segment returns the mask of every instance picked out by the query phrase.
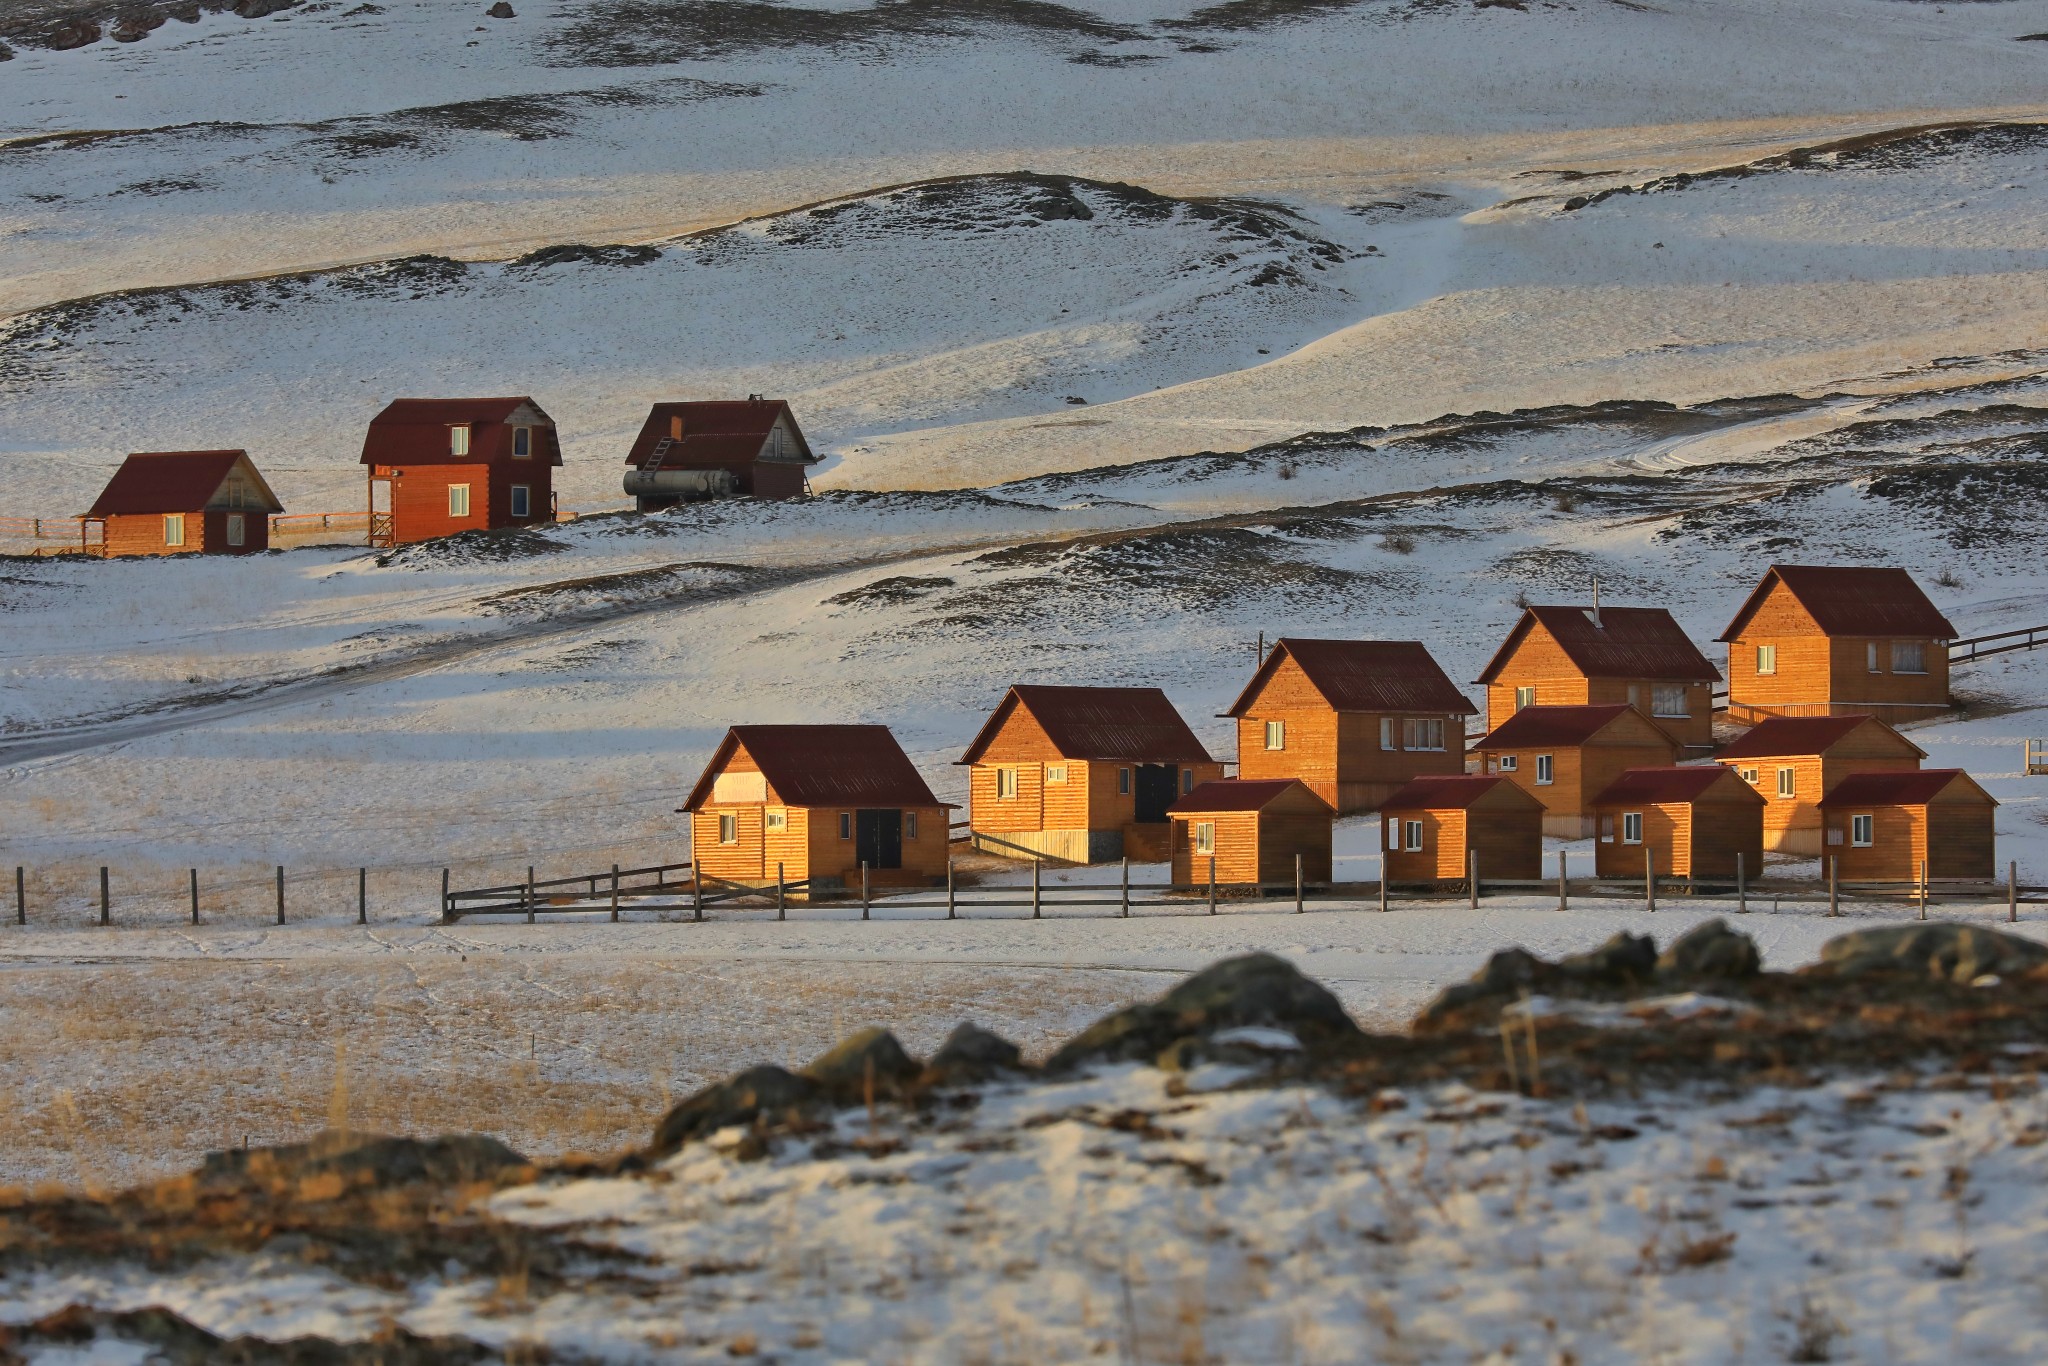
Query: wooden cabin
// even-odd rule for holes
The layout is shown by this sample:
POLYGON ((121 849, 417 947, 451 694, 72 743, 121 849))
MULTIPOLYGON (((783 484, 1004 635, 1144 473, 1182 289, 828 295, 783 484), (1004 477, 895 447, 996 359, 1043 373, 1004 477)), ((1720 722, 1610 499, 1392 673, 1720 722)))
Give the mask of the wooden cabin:
POLYGON ((821 460, 810 449, 787 402, 752 394, 744 401, 661 402, 653 405, 625 460, 632 468, 625 478, 625 492, 635 497, 638 510, 649 511, 699 499, 731 494, 776 500, 798 497, 808 492, 807 469, 821 460))
POLYGON ((1333 808, 1298 780, 1217 780, 1206 782, 1178 800, 1170 810, 1172 879, 1177 887, 1207 886, 1213 858, 1216 883, 1228 885, 1293 886, 1297 857, 1304 882, 1327 883, 1332 878, 1333 808))
POLYGON ((1073 863, 1100 863, 1124 857, 1148 861, 1165 859, 1169 806, 1198 786, 1223 777, 1223 765, 1213 760, 1164 692, 1156 688, 1018 685, 1011 688, 957 763, 971 768, 970 822, 974 847, 1002 856, 1052 858, 1073 863))
POLYGON ((1381 808, 1385 876, 1390 883, 1464 880, 1469 876, 1471 855, 1478 852, 1480 882, 1490 879, 1533 879, 1541 876, 1543 805, 1510 779, 1494 775, 1450 775, 1420 777, 1390 796, 1381 808))
POLYGON ((1717 763, 1634 769, 1626 771, 1592 800, 1599 829, 1595 852, 1595 876, 1639 878, 1645 874, 1645 851, 1654 859, 1656 875, 1735 880, 1739 853, 1746 879, 1760 875, 1763 856, 1763 799, 1733 771, 1717 763))
POLYGON ((1929 879, 1991 879, 1997 876, 1994 814, 1998 803, 1962 769, 1924 769, 1916 771, 1868 772, 1846 776, 1819 802, 1825 825, 1824 859, 1838 859, 1839 876, 1844 880, 1918 881, 1924 860, 1929 879))
POLYGON ((388 546, 415 542, 464 531, 552 524, 555 519, 553 470, 563 463, 554 423, 529 397, 400 400, 393 401, 370 422, 360 462, 368 471, 371 546, 388 546))
POLYGON ((1286 638, 1279 639, 1225 715, 1237 721, 1239 777, 1247 780, 1296 778, 1342 814, 1371 810, 1411 780, 1426 775, 1463 773, 1465 762, 1464 718, 1477 713, 1420 642, 1286 638))
POLYGON ((1683 748, 1672 735, 1625 702, 1600 705, 1572 706, 1535 705, 1516 712, 1475 745, 1482 772, 1507 777, 1535 797, 1544 807, 1543 831, 1547 836, 1576 839, 1594 834, 1591 800, 1627 769, 1676 765, 1683 748))
POLYGON ((1715 756, 1765 798, 1764 843, 1767 850, 1817 856, 1823 851, 1821 799, 1852 773, 1918 770, 1926 753, 1884 722, 1863 714, 1833 717, 1767 718, 1715 756))
POLYGON ((100 524, 105 555, 250 554, 269 548, 269 517, 284 509, 244 450, 131 453, 80 521, 100 524))
POLYGON ((1749 723, 1773 716, 1873 715, 1894 723, 1940 714, 1949 707, 1948 647, 1958 631, 1905 570, 1885 567, 1772 565, 1719 638, 1729 646, 1729 718, 1749 723))
POLYGON ((1516 712, 1533 705, 1599 705, 1623 703, 1639 708, 1690 752, 1703 756, 1712 749, 1713 688, 1721 676, 1670 614, 1661 608, 1594 606, 1528 606, 1476 681, 1486 687, 1488 727, 1496 728, 1516 712))
POLYGON ((727 732, 684 805, 692 817, 692 857, 700 874, 752 885, 775 883, 778 867, 789 882, 808 880, 813 888, 858 888, 862 863, 866 862, 870 887, 927 886, 943 882, 948 865, 948 805, 938 800, 885 725, 738 725, 727 732))

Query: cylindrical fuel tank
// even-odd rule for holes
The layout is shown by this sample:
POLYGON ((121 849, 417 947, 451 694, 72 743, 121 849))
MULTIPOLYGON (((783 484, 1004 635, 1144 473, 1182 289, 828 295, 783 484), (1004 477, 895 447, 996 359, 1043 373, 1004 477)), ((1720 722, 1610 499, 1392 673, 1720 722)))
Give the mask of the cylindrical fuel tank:
POLYGON ((635 467, 624 474, 623 491, 630 496, 690 499, 701 499, 732 495, 736 490, 736 481, 730 471, 718 469, 707 470, 691 469, 646 471, 635 467))

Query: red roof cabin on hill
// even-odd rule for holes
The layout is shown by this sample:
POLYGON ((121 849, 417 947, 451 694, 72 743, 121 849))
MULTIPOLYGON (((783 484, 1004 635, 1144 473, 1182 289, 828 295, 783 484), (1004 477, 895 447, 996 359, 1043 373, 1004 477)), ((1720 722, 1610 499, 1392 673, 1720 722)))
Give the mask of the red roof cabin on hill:
POLYGON ((555 519, 553 469, 563 463, 554 422, 528 397, 394 400, 370 422, 360 462, 368 471, 371 546, 387 546, 411 543, 464 531, 551 524, 555 519))
POLYGON ((1712 747, 1712 688, 1721 675, 1667 611, 1661 608, 1600 606, 1528 606, 1476 682, 1486 686, 1488 724, 1496 728, 1517 711, 1532 705, 1594 705, 1625 703, 1641 710, 1691 752, 1704 756, 1712 747))
POLYGON ((1854 773, 1916 771, 1927 754, 1889 725, 1868 715, 1766 719, 1715 755, 1717 761, 1732 768, 1765 798, 1764 837, 1766 850, 1817 856, 1822 852, 1821 799, 1854 773))
POLYGON ((1916 771, 1866 772, 1845 777, 1819 802, 1825 823, 1824 859, 1836 859, 1841 879, 1916 882, 1924 875, 1930 879, 1990 879, 1996 876, 1995 837, 1995 800, 1962 769, 1925 769, 1916 771))
POLYGON ((101 524, 106 555, 249 554, 269 548, 269 517, 284 510, 244 450, 134 453, 128 456, 81 522, 101 524))
POLYGON ((704 498, 735 495, 782 500, 807 493, 806 470, 821 459, 812 453, 787 402, 752 395, 745 401, 690 401, 654 403, 625 460, 632 468, 625 477, 624 488, 642 512, 704 498))
POLYGON ((1298 780, 1216 780, 1200 784, 1177 801, 1170 810, 1172 880, 1177 887, 1199 887, 1209 884, 1212 869, 1216 885, 1292 886, 1298 869, 1303 882, 1322 884, 1331 881, 1334 810, 1298 780))
POLYGON ((1764 800, 1732 770, 1717 763, 1632 769, 1624 772, 1591 802, 1600 830, 1595 850, 1595 876, 1640 878, 1650 866, 1658 876, 1735 880, 1739 854, 1743 877, 1754 879, 1762 868, 1764 800))
POLYGON ((1508 778, 1489 775, 1433 775, 1416 779, 1388 797, 1381 808, 1383 875, 1388 882, 1409 883, 1468 880, 1474 854, 1478 856, 1479 879, 1533 879, 1541 876, 1543 805, 1508 778))
POLYGON ((1905 570, 1891 567, 1772 565, 1719 638, 1729 646, 1729 719, 1749 723, 1773 716, 1873 715, 1894 723, 1941 714, 1949 705, 1948 645, 1959 633, 1905 570))
POLYGON ((1544 805, 1544 834, 1573 839, 1593 835, 1591 800, 1626 769, 1677 764, 1682 746, 1666 731, 1626 702, 1601 705, 1565 706, 1535 705, 1516 712, 1474 745, 1483 771, 1513 780, 1544 805))

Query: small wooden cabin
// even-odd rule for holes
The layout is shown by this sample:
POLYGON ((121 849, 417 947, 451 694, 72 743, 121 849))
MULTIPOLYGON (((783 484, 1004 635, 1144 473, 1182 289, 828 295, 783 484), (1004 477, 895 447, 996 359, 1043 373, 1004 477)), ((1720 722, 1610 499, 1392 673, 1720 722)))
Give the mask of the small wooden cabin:
POLYGON ((971 838, 976 848, 1004 856, 1053 858, 1072 863, 1100 863, 1127 856, 1147 861, 1165 858, 1168 809, 1179 798, 1224 774, 1165 694, 1157 688, 1020 685, 1012 687, 957 763, 971 768, 971 838))
POLYGON ((1342 814, 1371 810, 1411 780, 1422 775, 1463 773, 1465 762, 1464 718, 1477 713, 1419 641, 1322 640, 1287 637, 1276 642, 1247 686, 1224 715, 1237 720, 1239 777, 1250 780, 1296 778, 1342 814))
POLYGON ((1170 810, 1172 878, 1177 887, 1207 886, 1212 857, 1217 884, 1292 886, 1299 856, 1303 881, 1323 884, 1331 881, 1334 809, 1298 780, 1216 780, 1202 784, 1176 802, 1170 810))
POLYGON ((1745 878, 1756 878, 1762 870, 1764 800, 1732 771, 1718 763, 1635 769, 1624 772, 1592 801, 1599 828, 1594 862, 1596 877, 1643 877, 1646 851, 1652 856, 1657 876, 1735 879, 1739 853, 1745 878))
POLYGON ((1718 753, 1717 761, 1732 768, 1765 798, 1764 841, 1767 850, 1816 856, 1823 852, 1821 799, 1852 773, 1918 770, 1927 754, 1884 722, 1863 714, 1833 717, 1768 718, 1718 753))
POLYGON ((1541 876, 1543 805, 1510 779, 1491 774, 1420 777, 1390 796, 1381 807, 1385 878, 1391 883, 1463 880, 1469 876, 1471 855, 1478 852, 1480 882, 1490 879, 1533 879, 1541 876))
POLYGON ((1824 859, 1838 859, 1839 876, 1845 880, 1918 881, 1924 860, 1929 879, 1990 879, 1997 876, 1994 814, 1998 803, 1962 769, 1924 769, 1916 771, 1868 772, 1846 776, 1819 802, 1825 823, 1824 859))
POLYGON ((1600 606, 1528 606, 1476 681, 1486 687, 1488 726, 1495 729, 1516 712, 1533 705, 1597 705, 1624 703, 1639 708, 1690 752, 1703 756, 1712 749, 1712 691, 1721 674, 1663 608, 1600 606))
POLYGON ((269 547, 269 517, 284 510, 244 450, 134 453, 128 456, 81 521, 100 523, 106 555, 250 554, 269 547))
POLYGON ((787 402, 752 394, 744 401, 661 402, 653 405, 625 460, 632 468, 625 478, 625 489, 642 512, 726 493, 766 499, 792 499, 808 492, 806 470, 819 461, 805 439, 787 402))
POLYGON ((563 463, 554 423, 529 397, 447 399, 402 399, 393 401, 370 422, 360 462, 368 470, 370 546, 405 544, 470 530, 546 525, 555 521, 553 470, 563 463))
POLYGON ((1772 565, 1719 638, 1729 646, 1729 718, 1749 723, 1773 716, 1873 715, 1894 723, 1938 714, 1949 707, 1948 646, 1958 632, 1904 569, 1882 567, 1772 565))
POLYGON ((814 888, 858 887, 862 862, 867 863, 870 887, 933 885, 944 880, 948 855, 948 805, 938 800, 885 725, 738 725, 727 732, 684 805, 692 817, 692 856, 700 873, 757 886, 775 882, 778 867, 789 882, 808 879, 814 888))
POLYGON ((1601 705, 1571 706, 1534 705, 1516 712, 1475 745, 1483 772, 1512 779, 1544 805, 1544 834, 1570 840, 1593 834, 1592 800, 1626 769, 1675 765, 1682 754, 1678 740, 1626 702, 1601 705))

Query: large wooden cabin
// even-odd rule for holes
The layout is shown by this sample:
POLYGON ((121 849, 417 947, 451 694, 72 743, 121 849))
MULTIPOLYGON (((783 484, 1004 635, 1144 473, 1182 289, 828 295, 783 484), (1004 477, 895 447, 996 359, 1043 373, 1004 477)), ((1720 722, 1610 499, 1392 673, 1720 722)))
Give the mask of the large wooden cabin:
POLYGON ((1763 856, 1763 799, 1731 770, 1716 763, 1636 769, 1626 771, 1592 800, 1599 830, 1595 851, 1595 874, 1600 877, 1642 877, 1648 851, 1658 876, 1735 879, 1739 853, 1745 878, 1759 876, 1763 856))
POLYGON ((1772 565, 1719 638, 1729 646, 1729 718, 1748 723, 1774 716, 1873 715, 1893 723, 1937 715, 1949 707, 1948 647, 1957 630, 1904 569, 1883 567, 1772 565))
POLYGON ((1816 856, 1823 852, 1821 799, 1852 773, 1918 770, 1927 754, 1884 722, 1869 716, 1768 718, 1715 755, 1717 761, 1733 769, 1765 798, 1764 841, 1767 850, 1816 856))
POLYGON ((1479 879, 1534 879, 1541 875, 1543 806, 1508 778, 1484 775, 1431 775, 1414 780, 1390 796, 1381 807, 1384 878, 1395 883, 1454 881, 1469 878, 1472 854, 1478 853, 1479 879))
POLYGON ((653 405, 625 460, 632 468, 625 478, 625 491, 635 497, 638 510, 648 511, 727 493, 765 499, 801 497, 808 489, 806 471, 821 459, 812 452, 787 402, 752 395, 743 401, 660 402, 653 405))
POLYGON ((1536 705, 1598 705, 1624 703, 1642 710, 1690 752, 1703 756, 1712 748, 1712 692, 1721 674, 1663 608, 1590 606, 1529 606, 1476 681, 1486 687, 1488 725, 1495 729, 1520 709, 1536 705))
POLYGON ((1327 883, 1332 877, 1333 809, 1298 780, 1235 780, 1206 781, 1171 807, 1171 869, 1175 886, 1198 887, 1209 883, 1212 864, 1218 885, 1292 886, 1298 865, 1304 883, 1327 883))
POLYGON ((1475 745, 1483 772, 1508 778, 1534 796, 1544 806, 1544 834, 1573 840, 1593 834, 1592 799, 1626 769, 1675 765, 1682 754, 1678 740, 1626 702, 1601 705, 1569 706, 1533 705, 1516 712, 1475 745))
POLYGON ((368 470, 370 545, 388 547, 466 531, 551 524, 555 520, 553 470, 563 463, 554 423, 529 397, 402 399, 391 402, 370 422, 360 462, 368 470))
POLYGON ((778 876, 822 890, 858 886, 863 862, 872 887, 933 885, 944 880, 948 855, 948 806, 938 800, 885 725, 743 725, 728 730, 684 805, 692 817, 692 856, 700 874, 751 885, 774 883, 778 876))
POLYGON ((284 510, 244 450, 134 453, 128 456, 81 521, 101 524, 103 553, 112 556, 189 554, 234 555, 256 553, 269 547, 269 517, 284 510))
POLYGON ((1825 823, 1824 859, 1837 859, 1839 876, 1846 880, 1917 881, 1924 874, 1931 879, 1990 879, 1996 876, 1995 811, 1998 803, 1962 769, 1924 769, 1916 771, 1868 772, 1846 776, 1819 802, 1825 823))
POLYGON ((1053 858, 1077 864, 1106 862, 1125 856, 1148 861, 1166 857, 1167 812, 1177 798, 1224 774, 1163 691, 1156 688, 1018 685, 1011 688, 958 762, 971 770, 970 834, 975 847, 998 855, 1053 858))
POLYGON ((1413 778, 1464 772, 1464 719, 1477 712, 1419 642, 1286 638, 1279 639, 1225 715, 1237 720, 1239 777, 1246 779, 1298 779, 1342 814, 1372 810, 1413 778))

